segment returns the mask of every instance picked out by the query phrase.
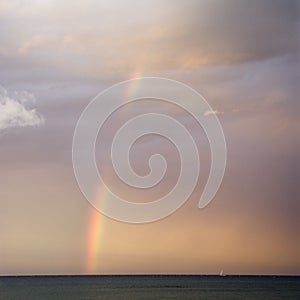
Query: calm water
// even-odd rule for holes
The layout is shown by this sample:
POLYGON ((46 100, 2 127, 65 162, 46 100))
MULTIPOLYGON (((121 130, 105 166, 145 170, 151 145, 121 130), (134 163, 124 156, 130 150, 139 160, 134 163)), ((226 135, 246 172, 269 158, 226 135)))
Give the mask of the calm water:
POLYGON ((133 300, 137 299, 141 300, 146 299, 178 299, 182 300, 189 299, 225 299, 233 300, 238 299, 268 300, 285 299, 300 300, 300 277, 282 277, 234 276, 228 276, 224 277, 216 276, 37 276, 35 277, 0 277, 0 300, 44 300, 53 299, 58 300, 101 299, 105 299, 109 300, 114 299, 133 300))

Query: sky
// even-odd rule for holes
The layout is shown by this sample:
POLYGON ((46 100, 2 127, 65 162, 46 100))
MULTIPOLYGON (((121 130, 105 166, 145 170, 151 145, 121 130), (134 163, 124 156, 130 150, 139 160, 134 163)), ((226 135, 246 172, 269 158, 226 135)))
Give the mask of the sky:
MULTIPOLYGON (((300 274, 300 194, 299 187, 300 170, 299 37, 300 27, 299 0, 213 0, 77 1, 30 1, 0 0, 0 248, 0 274, 90 274, 177 273, 218 274, 223 269, 225 274, 300 274), (131 190, 117 178, 108 155, 112 132, 127 119, 149 109, 160 110, 165 113, 173 113, 192 132, 201 160, 201 173, 196 187, 190 198, 181 208, 168 217, 148 224, 130 224, 111 219, 98 212, 82 195, 75 178, 72 163, 72 142, 75 126, 83 110, 99 92, 121 81, 144 76, 165 77, 185 83, 200 93, 209 103, 222 124, 227 146, 227 166, 221 187, 212 202, 202 210, 197 205, 209 173, 210 163, 209 144, 202 129, 187 113, 148 101, 144 107, 130 104, 114 114, 105 128, 104 139, 97 139, 96 152, 97 164, 102 176, 112 189, 134 201, 150 201, 166 193, 176 182, 180 168, 177 151, 161 136, 142 137, 133 148, 131 157, 134 170, 146 175, 149 155, 159 152, 165 155, 168 163, 166 178, 151 190, 131 190)), ((105 202, 106 196, 100 186, 97 197, 105 202)))

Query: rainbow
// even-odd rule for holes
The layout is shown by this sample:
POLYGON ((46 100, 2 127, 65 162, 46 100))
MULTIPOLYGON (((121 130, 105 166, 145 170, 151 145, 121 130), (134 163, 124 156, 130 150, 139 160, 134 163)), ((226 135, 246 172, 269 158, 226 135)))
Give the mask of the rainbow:
MULTIPOLYGON (((102 215, 96 208, 92 207, 90 213, 88 222, 87 243, 86 255, 85 266, 85 274, 95 274, 99 269, 99 259, 101 252, 101 248, 103 241, 105 216, 102 215)), ((105 205, 105 201, 107 201, 107 198, 105 194, 105 189, 99 187, 96 193, 97 208, 101 205, 105 205)), ((132 81, 129 86, 126 92, 126 99, 130 99, 135 93, 138 88, 138 85, 136 81, 132 81)), ((130 79, 133 79, 141 77, 141 72, 135 70, 130 77, 130 79)))
MULTIPOLYGON (((95 208, 91 206, 91 212, 89 218, 88 230, 87 239, 87 249, 85 267, 85 273, 90 274, 96 274, 99 264, 99 259, 102 242, 104 231, 104 216, 95 208)), ((99 188, 96 196, 98 201, 105 202, 105 194, 104 189, 99 188)))
POLYGON ((141 78, 141 72, 139 71, 134 71, 132 75, 131 74, 130 79, 134 81, 131 82, 126 92, 126 95, 127 99, 125 100, 130 100, 130 99, 135 93, 138 88, 138 84, 136 80, 135 82, 133 79, 141 78))

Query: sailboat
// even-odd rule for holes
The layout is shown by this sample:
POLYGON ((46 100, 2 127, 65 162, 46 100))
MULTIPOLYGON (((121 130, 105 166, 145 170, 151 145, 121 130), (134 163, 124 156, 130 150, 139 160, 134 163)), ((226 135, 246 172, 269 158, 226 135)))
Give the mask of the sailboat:
POLYGON ((220 274, 220 276, 226 276, 223 271, 223 269, 221 269, 220 274))

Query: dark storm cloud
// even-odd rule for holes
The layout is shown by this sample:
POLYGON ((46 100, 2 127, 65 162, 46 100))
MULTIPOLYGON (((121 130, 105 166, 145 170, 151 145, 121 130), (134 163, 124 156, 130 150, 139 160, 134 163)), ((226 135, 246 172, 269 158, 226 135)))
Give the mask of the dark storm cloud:
POLYGON ((183 46, 183 50, 186 49, 187 53, 192 52, 192 55, 197 55, 207 57, 207 62, 223 64, 232 63, 239 63, 247 61, 266 59, 280 55, 297 52, 299 34, 298 30, 299 18, 299 2, 291 0, 286 1, 274 0, 276 1, 268 0, 263 1, 257 0, 251 0, 241 1, 237 0, 221 1, 214 1, 192 1, 178 13, 178 17, 182 16, 181 20, 182 26, 182 43, 178 44, 183 46))
POLYGON ((108 76, 123 76, 134 71, 149 72, 180 68, 185 69, 194 69, 204 65, 219 64, 234 64, 267 59, 282 55, 295 55, 299 45, 299 1, 245 0, 246 1, 233 0, 224 1, 206 0, 203 1, 167 1, 138 3, 133 1, 130 6, 122 5, 122 9, 116 9, 115 4, 105 5, 93 1, 87 3, 84 10, 88 18, 81 11, 81 5, 71 5, 54 2, 45 6, 34 4, 32 11, 16 2, 7 15, 2 14, 0 25, 0 63, 1 67, 0 82, 7 84, 12 81, 27 81, 58 80, 96 78, 104 78, 108 76), (139 9, 139 15, 135 14, 134 8, 139 9))

